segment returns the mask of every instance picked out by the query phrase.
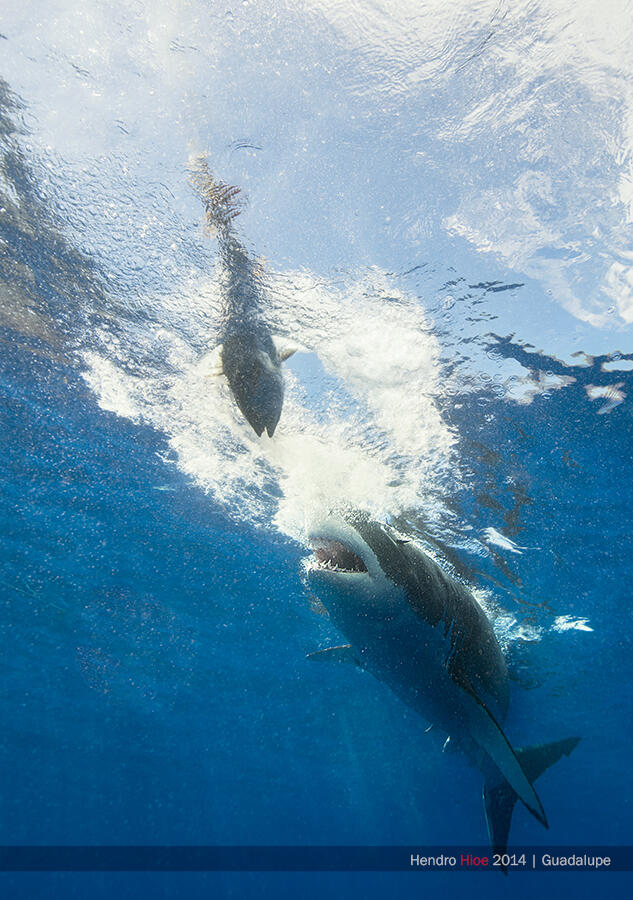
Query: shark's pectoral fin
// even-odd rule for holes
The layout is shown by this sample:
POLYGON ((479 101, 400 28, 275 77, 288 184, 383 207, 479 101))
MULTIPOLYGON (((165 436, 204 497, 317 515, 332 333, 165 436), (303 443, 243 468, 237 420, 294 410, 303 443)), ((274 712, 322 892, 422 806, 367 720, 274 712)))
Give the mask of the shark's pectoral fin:
POLYGON ((215 377, 222 376, 224 372, 222 356, 222 344, 219 344, 216 348, 202 358, 200 364, 203 369, 205 377, 215 377))
POLYGON ((332 647, 327 648, 307 654, 306 658, 310 660, 341 662, 355 665, 361 668, 361 663, 357 651, 349 644, 332 647))
POLYGON ((470 697, 473 701, 468 711, 469 718, 468 724, 471 737, 484 751, 530 812, 547 828, 547 819, 541 803, 533 787, 525 773, 516 754, 501 728, 490 711, 477 695, 466 677, 453 674, 457 683, 470 697))
POLYGON ((273 342, 279 358, 282 362, 286 360, 301 348, 298 345, 278 336, 273 336, 273 342))
POLYGON ((314 595, 310 595, 308 599, 311 610, 316 614, 324 617, 329 618, 329 614, 326 608, 322 602, 314 595))

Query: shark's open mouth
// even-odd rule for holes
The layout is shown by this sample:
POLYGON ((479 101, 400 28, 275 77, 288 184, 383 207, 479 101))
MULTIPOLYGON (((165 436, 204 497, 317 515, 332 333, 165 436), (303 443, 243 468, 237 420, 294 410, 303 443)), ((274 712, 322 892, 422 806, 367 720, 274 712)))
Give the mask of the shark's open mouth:
POLYGON ((367 572, 367 568, 363 560, 348 547, 339 541, 323 539, 315 539, 310 542, 319 568, 323 568, 331 571, 343 573, 367 572))

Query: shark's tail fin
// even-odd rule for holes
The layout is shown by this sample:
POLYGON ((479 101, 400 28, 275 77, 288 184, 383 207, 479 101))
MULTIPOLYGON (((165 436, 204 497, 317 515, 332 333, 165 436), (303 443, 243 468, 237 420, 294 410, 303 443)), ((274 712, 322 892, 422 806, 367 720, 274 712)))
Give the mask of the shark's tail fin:
POLYGON ((216 180, 209 169, 205 154, 194 154, 190 157, 188 165, 190 184, 205 206, 207 225, 211 231, 226 235, 230 228, 232 220, 240 214, 244 203, 239 199, 240 188, 216 180))
MULTIPOLYGON (((490 842, 494 853, 505 854, 507 847, 512 814, 518 795, 507 782, 496 773, 485 780, 483 791, 483 798, 490 842)), ((564 755, 569 755, 579 742, 579 736, 526 748, 516 749, 515 753, 526 776, 531 784, 545 771, 564 755)), ((502 865, 503 872, 507 874, 507 868, 502 865)))

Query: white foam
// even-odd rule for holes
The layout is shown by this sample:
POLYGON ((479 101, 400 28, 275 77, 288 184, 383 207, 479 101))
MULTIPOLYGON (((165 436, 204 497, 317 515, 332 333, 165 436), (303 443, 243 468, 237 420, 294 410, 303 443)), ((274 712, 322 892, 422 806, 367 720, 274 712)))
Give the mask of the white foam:
POLYGON ((131 379, 125 376, 119 368, 108 359, 93 352, 86 352, 83 357, 86 365, 86 369, 83 374, 88 385, 98 397, 100 406, 103 410, 115 413, 119 416, 133 420, 138 420, 140 416, 140 411, 133 399, 135 387, 131 379))
POLYGON ((563 632, 571 630, 576 630, 588 632, 592 632, 594 629, 588 625, 588 618, 575 618, 569 615, 561 615, 556 618, 552 627, 556 631, 563 632))
POLYGON ((441 389, 437 359, 438 349, 417 299, 389 289, 387 276, 373 268, 341 290, 325 285, 315 287, 315 279, 302 273, 271 279, 272 312, 284 332, 317 355, 325 371, 315 389, 331 399, 317 412, 309 405, 301 377, 286 367, 287 387, 282 419, 273 439, 256 437, 235 406, 224 378, 208 377, 208 358, 195 347, 214 344, 218 336, 204 323, 217 322, 219 296, 216 284, 204 278, 192 291, 190 283, 181 288, 189 314, 185 332, 169 326, 174 313, 174 296, 149 298, 147 303, 167 324, 135 326, 115 340, 104 331, 99 336, 100 349, 85 351, 86 379, 103 408, 154 427, 165 434, 181 470, 228 509, 231 516, 261 525, 273 524, 288 536, 301 540, 306 512, 318 505, 328 507, 345 503, 364 507, 377 516, 393 515, 410 506, 418 509, 426 494, 437 493, 438 483, 449 470, 454 481, 459 477, 451 433, 438 410, 435 397, 441 389))
POLYGON ((514 554, 521 554, 523 550, 532 549, 527 547, 517 545, 516 543, 493 527, 488 527, 484 533, 485 539, 489 544, 493 544, 514 554))

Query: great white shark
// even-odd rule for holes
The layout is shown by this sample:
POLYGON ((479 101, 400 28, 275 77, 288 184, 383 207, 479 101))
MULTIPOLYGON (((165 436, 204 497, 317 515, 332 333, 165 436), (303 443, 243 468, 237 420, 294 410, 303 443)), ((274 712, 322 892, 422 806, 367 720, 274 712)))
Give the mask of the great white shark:
POLYGON ((237 201, 240 189, 216 180, 210 171, 204 155, 190 159, 190 182, 205 204, 207 224, 218 239, 223 275, 223 300, 221 342, 206 355, 202 363, 209 376, 226 376, 230 390, 241 412, 259 437, 265 432, 272 437, 280 419, 284 398, 285 386, 281 363, 297 350, 296 346, 274 335, 267 322, 265 295, 262 285, 261 272, 237 237, 232 223, 241 210, 237 201))
POLYGON ((572 751, 581 738, 575 737, 523 749, 513 747, 502 729, 509 703, 509 682, 505 660, 488 616, 466 587, 451 577, 413 541, 363 512, 355 510, 329 515, 308 525, 308 538, 314 554, 307 564, 309 583, 333 622, 349 643, 308 654, 310 659, 352 662, 385 683, 400 699, 449 736, 451 748, 461 749, 484 774, 483 800, 489 836, 494 852, 506 853, 512 814, 518 798, 542 825, 549 826, 533 782, 555 762, 572 751))

